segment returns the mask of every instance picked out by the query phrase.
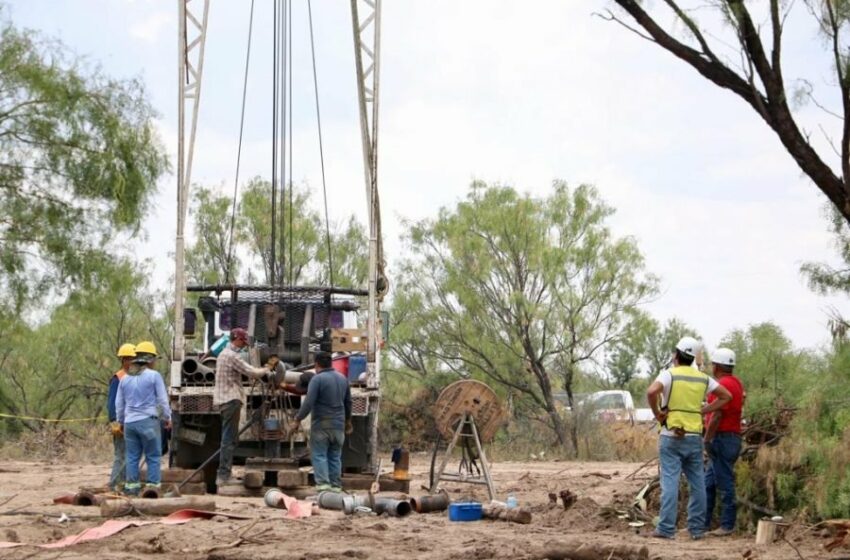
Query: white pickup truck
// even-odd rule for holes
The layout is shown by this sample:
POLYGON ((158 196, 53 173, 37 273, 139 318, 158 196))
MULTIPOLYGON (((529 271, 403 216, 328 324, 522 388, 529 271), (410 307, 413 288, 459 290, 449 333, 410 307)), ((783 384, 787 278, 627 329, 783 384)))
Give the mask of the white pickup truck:
POLYGON ((647 423, 656 421, 650 408, 636 408, 631 393, 624 390, 607 390, 592 393, 580 402, 580 406, 593 408, 592 417, 602 421, 611 422, 647 423))

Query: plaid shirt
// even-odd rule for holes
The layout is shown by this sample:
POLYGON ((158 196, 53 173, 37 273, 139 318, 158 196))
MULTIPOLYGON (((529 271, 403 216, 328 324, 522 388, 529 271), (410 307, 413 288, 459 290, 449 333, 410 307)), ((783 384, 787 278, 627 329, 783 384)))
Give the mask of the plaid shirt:
POLYGON ((230 343, 219 355, 217 359, 213 402, 216 406, 221 405, 233 400, 243 400, 244 396, 241 379, 242 375, 252 378, 259 378, 270 372, 264 368, 255 368, 240 358, 238 354, 230 343))

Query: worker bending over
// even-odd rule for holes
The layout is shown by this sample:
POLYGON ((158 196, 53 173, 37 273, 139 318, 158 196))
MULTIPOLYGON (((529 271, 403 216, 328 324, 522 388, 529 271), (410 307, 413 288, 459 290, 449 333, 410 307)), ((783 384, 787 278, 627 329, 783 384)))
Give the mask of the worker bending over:
POLYGON ((684 337, 674 346, 673 367, 660 373, 647 390, 647 399, 655 417, 661 426, 659 442, 659 453, 661 477, 661 506, 659 523, 652 535, 659 538, 675 539, 678 504, 679 479, 683 470, 687 479, 689 488, 688 517, 688 529, 692 539, 700 539, 704 536, 706 497, 703 463, 703 415, 719 409, 731 400, 730 392, 706 374, 691 367, 700 347, 699 342, 691 337, 684 337), (717 398, 710 404, 702 406, 707 394, 714 394, 717 398))
POLYGON ((139 495, 141 488, 139 471, 141 458, 143 454, 147 464, 146 486, 159 488, 161 483, 161 417, 167 428, 171 428, 171 412, 163 378, 154 368, 158 353, 152 342, 144 341, 136 345, 136 356, 132 361, 139 366, 139 371, 125 376, 119 383, 116 399, 116 408, 117 420, 123 429, 126 445, 126 473, 125 492, 130 495, 139 495))
MULTIPOLYGON (((705 474, 707 503, 705 526, 707 532, 710 528, 717 492, 721 495, 720 526, 710 534, 714 536, 726 536, 733 533, 736 523, 736 506, 734 466, 741 451, 741 420, 744 397, 744 388, 740 379, 733 374, 735 363, 735 352, 726 348, 718 348, 711 356, 714 375, 718 383, 729 391, 732 400, 707 418, 707 426, 704 443, 709 459, 705 474)), ((708 401, 710 404, 715 398, 711 394, 708 401)))

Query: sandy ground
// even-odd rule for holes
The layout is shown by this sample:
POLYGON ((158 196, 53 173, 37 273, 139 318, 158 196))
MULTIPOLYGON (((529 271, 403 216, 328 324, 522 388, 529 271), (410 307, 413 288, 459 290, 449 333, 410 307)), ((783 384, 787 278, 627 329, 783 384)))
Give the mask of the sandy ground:
MULTIPOLYGON (((0 559, 150 558, 187 560, 293 558, 311 560, 344 558, 377 559, 420 558, 436 559, 541 558, 544 545, 553 542, 588 542, 648 546, 650 559, 793 559, 850 558, 850 552, 827 554, 822 547, 825 540, 798 530, 788 534, 798 551, 783 541, 762 549, 754 545, 754 537, 710 538, 693 543, 683 531, 675 541, 661 541, 638 535, 616 516, 605 518, 599 515, 605 505, 628 502, 646 480, 625 480, 639 465, 630 463, 504 462, 493 465, 495 482, 501 499, 512 492, 522 505, 535 511, 531 525, 486 520, 468 523, 451 523, 444 512, 396 518, 345 515, 323 509, 319 515, 305 520, 284 520, 282 511, 265 507, 261 498, 215 498, 219 510, 252 516, 252 520, 197 520, 181 526, 151 525, 131 528, 100 541, 84 543, 62 549, 46 550, 30 546, 0 550, 0 559), (580 496, 571 510, 548 506, 548 493, 568 489, 580 496), (259 544, 248 542, 231 547, 242 531, 247 538, 259 534, 259 544), (611 474, 610 480, 587 473, 611 474)), ((108 465, 63 465, 29 462, 0 462, 0 539, 35 544, 48 543, 99 524, 98 509, 52 504, 52 497, 85 486, 103 486, 108 474, 108 465), (72 517, 70 522, 59 523, 57 518, 62 512, 72 517), (31 514, 4 514, 13 510, 26 511, 31 514)), ((428 475, 427 458, 419 455, 413 459, 411 492, 419 496, 428 475)), ((484 498, 480 488, 467 485, 447 485, 453 501, 475 495, 484 498)))

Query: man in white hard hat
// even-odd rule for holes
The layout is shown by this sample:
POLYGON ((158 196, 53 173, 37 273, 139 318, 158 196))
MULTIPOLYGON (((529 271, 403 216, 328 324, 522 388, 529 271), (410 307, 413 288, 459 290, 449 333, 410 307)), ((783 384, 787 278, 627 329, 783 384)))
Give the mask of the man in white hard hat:
POLYGON ((679 480, 683 471, 689 484, 688 529, 692 539, 700 539, 704 536, 706 503, 705 478, 703 468, 703 415, 718 410, 732 399, 728 390, 706 374, 691 367, 700 348, 700 343, 692 337, 682 337, 674 348, 673 367, 660 373, 647 390, 647 399, 655 417, 661 426, 659 442, 659 454, 661 477, 661 498, 660 521, 651 536, 668 539, 675 538, 678 503, 679 480), (717 397, 712 403, 702 406, 707 394, 713 394, 717 397))
MULTIPOLYGON (((726 348, 718 348, 711 356, 714 376, 719 384, 728 390, 732 397, 726 405, 711 414, 706 420, 707 427, 704 444, 710 459, 705 474, 707 499, 706 520, 706 530, 709 530, 713 516, 716 496, 719 490, 721 501, 720 526, 710 535, 717 536, 726 536, 733 533, 736 525, 736 506, 734 466, 741 449, 741 420, 744 397, 744 388, 740 379, 733 374, 736 357, 733 350, 726 348)), ((712 403, 714 395, 710 395, 708 402, 712 403)))

